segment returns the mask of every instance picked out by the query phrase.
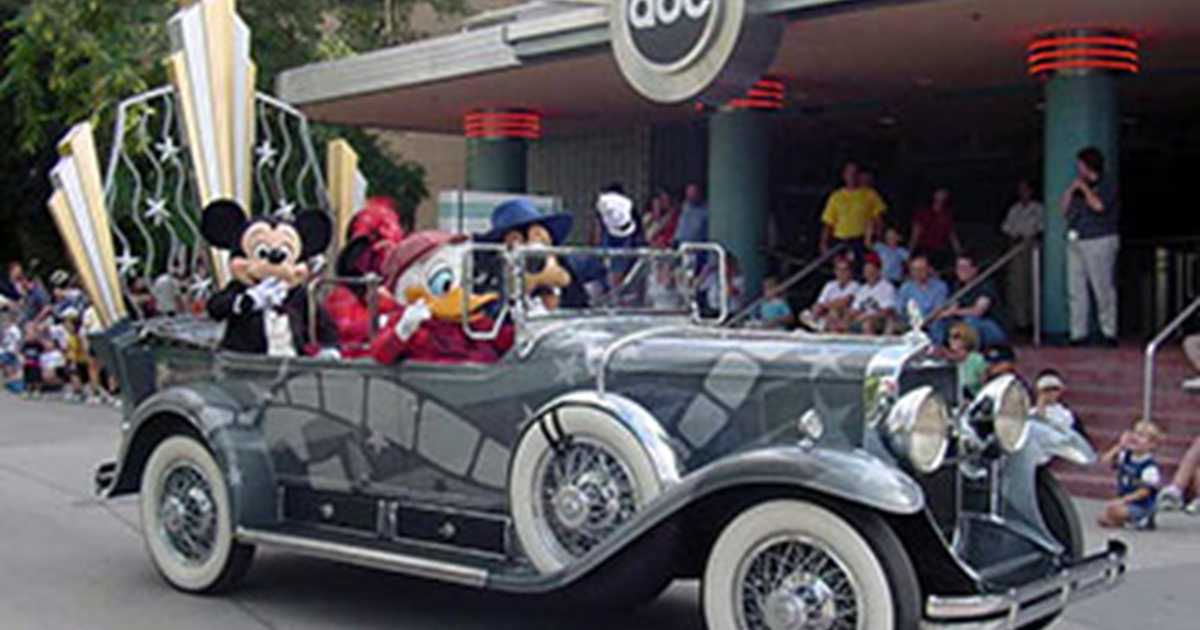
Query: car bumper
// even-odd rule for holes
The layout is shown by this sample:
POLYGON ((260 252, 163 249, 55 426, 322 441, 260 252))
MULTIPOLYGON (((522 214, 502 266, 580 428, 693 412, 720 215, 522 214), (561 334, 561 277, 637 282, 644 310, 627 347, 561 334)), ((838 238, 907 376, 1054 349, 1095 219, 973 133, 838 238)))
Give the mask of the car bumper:
POLYGON ((1083 559, 1058 573, 1011 589, 1006 593, 958 597, 931 596, 927 599, 922 630, 1014 630, 1064 610, 1070 604, 1111 590, 1122 581, 1125 570, 1126 545, 1117 541, 1110 541, 1106 551, 1083 559))

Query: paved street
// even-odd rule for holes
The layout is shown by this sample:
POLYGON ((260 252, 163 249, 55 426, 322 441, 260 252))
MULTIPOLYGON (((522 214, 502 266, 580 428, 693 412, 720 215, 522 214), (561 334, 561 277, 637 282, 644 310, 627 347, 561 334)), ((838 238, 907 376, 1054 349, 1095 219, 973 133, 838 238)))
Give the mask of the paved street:
MULTIPOLYGON (((252 629, 256 628, 307 629, 342 627, 365 629, 560 629, 655 628, 659 630, 692 630, 702 628, 695 583, 679 583, 656 603, 632 616, 593 614, 549 615, 513 600, 419 582, 387 574, 281 555, 261 554, 242 589, 224 599, 182 596, 165 586, 148 563, 138 531, 136 504, 128 499, 104 505, 89 497, 93 464, 113 454, 117 433, 115 412, 49 402, 31 403, 0 395, 0 572, 0 627, 24 629, 252 629)), ((1200 520, 1174 515, 1161 520, 1157 533, 1119 533, 1134 547, 1133 572, 1119 593, 1077 606, 1058 630, 1127 630, 1137 628, 1160 630, 1195 628, 1200 609, 1195 577, 1200 574, 1200 520)), ((1095 546, 1102 538, 1091 529, 1088 540, 1095 546)), ((1089 522, 1097 506, 1084 503, 1089 522)))

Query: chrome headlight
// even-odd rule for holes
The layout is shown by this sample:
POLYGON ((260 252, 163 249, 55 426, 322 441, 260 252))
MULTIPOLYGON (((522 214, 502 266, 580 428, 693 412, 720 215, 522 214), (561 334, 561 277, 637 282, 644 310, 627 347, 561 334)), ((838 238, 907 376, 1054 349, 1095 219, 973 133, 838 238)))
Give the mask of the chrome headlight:
POLYGON ((990 414, 982 414, 982 419, 991 421, 991 431, 995 436, 998 444, 1006 453, 1014 453, 1023 448, 1028 438, 1029 432, 1028 419, 1031 405, 1029 395, 1025 387, 1015 376, 1007 375, 995 379, 984 387, 971 405, 971 409, 990 409, 990 414))
POLYGON ((890 447, 896 455, 906 457, 913 467, 921 473, 932 473, 942 465, 949 447, 951 422, 945 401, 926 385, 903 395, 892 408, 885 423, 881 428, 890 447))

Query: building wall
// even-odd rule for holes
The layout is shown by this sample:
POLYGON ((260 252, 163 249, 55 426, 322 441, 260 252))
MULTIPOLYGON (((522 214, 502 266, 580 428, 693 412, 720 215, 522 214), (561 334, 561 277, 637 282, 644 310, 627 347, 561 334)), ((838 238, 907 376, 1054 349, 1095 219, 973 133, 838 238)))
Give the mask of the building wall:
POLYGON ((598 190, 617 181, 640 205, 651 193, 651 128, 644 126, 625 129, 599 129, 592 133, 563 137, 548 137, 534 143, 530 148, 528 162, 529 192, 538 194, 562 196, 564 209, 575 215, 576 223, 572 237, 575 242, 587 242, 594 222, 594 206, 598 190))
MULTIPOLYGON (((393 159, 414 161, 423 165, 426 170, 426 183, 431 196, 417 208, 415 228, 419 229, 436 227, 437 221, 436 201, 440 191, 462 189, 465 176, 466 147, 464 139, 459 135, 400 132, 379 130, 378 135, 384 148, 393 159)), ((464 16, 438 16, 429 5, 424 3, 414 8, 411 18, 412 28, 428 37, 450 33, 461 28, 464 16)), ((484 11, 521 4, 524 0, 470 0, 468 16, 484 11)), ((374 191, 384 195, 388 191, 374 191)))

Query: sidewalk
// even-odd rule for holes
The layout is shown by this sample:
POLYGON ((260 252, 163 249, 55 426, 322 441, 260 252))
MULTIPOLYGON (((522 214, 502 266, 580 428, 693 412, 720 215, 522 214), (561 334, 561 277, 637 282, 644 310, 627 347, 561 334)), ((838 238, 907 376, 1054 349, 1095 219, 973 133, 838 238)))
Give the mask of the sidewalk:
POLYGON ((1117 538, 1130 546, 1130 565, 1126 581, 1113 592, 1081 603, 1070 609, 1064 620, 1055 626, 1055 630, 1185 630, 1200 627, 1200 518, 1175 512, 1158 516, 1158 529, 1154 531, 1102 530, 1094 524, 1103 502, 1090 500, 1077 500, 1085 527, 1088 550, 1099 549, 1108 538, 1117 538))

